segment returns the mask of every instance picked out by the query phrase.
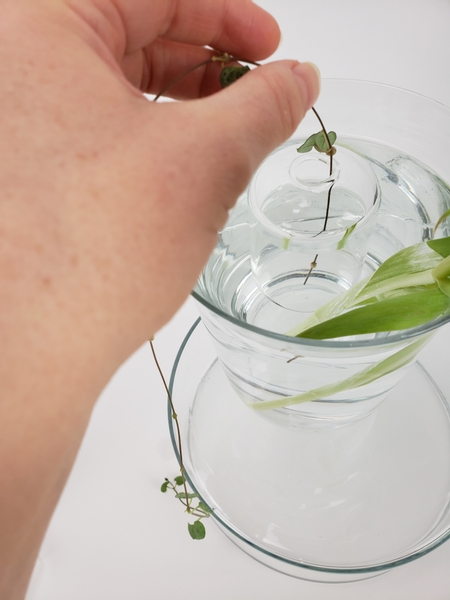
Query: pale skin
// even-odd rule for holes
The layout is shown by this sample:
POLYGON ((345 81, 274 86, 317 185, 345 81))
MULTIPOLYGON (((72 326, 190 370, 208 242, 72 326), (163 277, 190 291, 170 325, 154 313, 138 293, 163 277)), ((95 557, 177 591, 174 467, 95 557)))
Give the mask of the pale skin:
POLYGON ((289 137, 318 96, 319 80, 313 66, 286 60, 259 67, 219 94, 218 73, 221 65, 211 64, 189 75, 170 90, 172 97, 190 102, 150 104, 141 92, 157 93, 171 78, 212 54, 206 46, 251 60, 265 59, 277 48, 280 33, 274 19, 248 0, 0 0, 0 324, 0 600, 23 599, 42 538, 76 455, 97 396, 122 362, 169 320, 188 295, 215 242, 229 210, 264 156, 289 137))

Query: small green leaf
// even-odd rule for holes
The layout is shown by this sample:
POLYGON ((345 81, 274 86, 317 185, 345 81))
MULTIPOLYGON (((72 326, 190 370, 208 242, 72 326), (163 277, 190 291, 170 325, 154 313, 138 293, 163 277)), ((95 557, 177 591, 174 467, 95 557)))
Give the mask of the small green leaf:
POLYGON ((356 308, 301 332, 297 337, 312 339, 327 339, 380 332, 404 330, 421 325, 450 312, 450 298, 441 292, 436 284, 418 288, 411 288, 403 294, 356 308))
POLYGON ((183 485, 185 480, 184 479, 182 475, 175 477, 174 480, 177 486, 179 486, 183 485))
MULTIPOLYGON (((322 130, 316 134, 315 139, 314 148, 319 152, 326 152, 330 150, 330 146, 324 132, 322 130)), ((338 137, 334 131, 328 132, 328 137, 332 147, 338 137)))
POLYGON ((239 66, 231 66, 225 67, 221 70, 220 77, 220 83, 222 88, 228 87, 230 85, 250 70, 249 66, 239 66))
POLYGON ((211 512, 211 511, 207 505, 201 501, 200 501, 197 508, 208 514, 212 513, 211 512))
POLYGON ((343 249, 345 246, 349 237, 355 228, 357 224, 357 222, 352 225, 346 229, 344 235, 337 245, 337 250, 343 249))
POLYGON ((444 221, 449 217, 450 217, 450 209, 449 209, 443 213, 438 220, 434 228, 434 231, 435 233, 440 224, 444 221))
POLYGON ((318 134, 312 134, 298 149, 297 147, 297 152, 302 153, 306 153, 310 151, 314 148, 316 136, 318 134))
POLYGON ((199 519, 192 524, 188 524, 188 530, 190 535, 192 539, 196 540, 200 540, 205 538, 206 532, 205 528, 203 524, 199 519))
POLYGON ((175 497, 178 499, 189 499, 198 498, 198 493, 188 493, 187 496, 185 492, 179 492, 181 493, 177 493, 175 497))
POLYGON ((161 489, 161 492, 165 493, 167 490, 168 486, 170 482, 167 479, 161 486, 160 491, 161 489))
MULTIPOLYGON (((302 153, 306 153, 310 151, 314 148, 319 152, 326 152, 330 150, 330 145, 329 147, 328 141, 322 129, 321 131, 312 135, 298 148, 297 147, 297 152, 302 153)), ((335 142, 337 138, 336 133, 332 131, 328 132, 328 137, 332 147, 335 142)))

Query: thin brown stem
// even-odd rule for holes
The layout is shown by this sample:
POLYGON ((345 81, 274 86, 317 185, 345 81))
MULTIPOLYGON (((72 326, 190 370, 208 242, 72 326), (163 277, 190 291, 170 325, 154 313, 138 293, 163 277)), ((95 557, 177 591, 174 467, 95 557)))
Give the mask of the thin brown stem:
POLYGON ((149 342, 154 360, 167 394, 171 410, 172 418, 174 420, 177 434, 177 444, 178 448, 180 472, 183 479, 183 486, 185 495, 187 511, 189 514, 191 511, 188 495, 188 491, 186 483, 184 462, 183 461, 183 455, 181 433, 177 414, 174 405, 171 394, 157 357, 154 346, 153 341, 149 339, 149 342))
MULTIPOLYGON (((330 152, 329 157, 329 176, 332 177, 333 167, 333 154, 331 153, 332 145, 328 133, 320 116, 314 107, 311 108, 317 118, 321 126, 323 132, 326 138, 328 144, 328 148, 330 152)), ((327 226, 329 217, 330 206, 331 202, 331 193, 334 183, 332 183, 329 188, 328 192, 327 201, 326 212, 323 229, 317 235, 326 231, 327 226)))
MULTIPOLYGON (((331 192, 334 185, 334 181, 330 187, 328 191, 327 202, 326 211, 323 229, 320 233, 322 233, 326 230, 329 217, 330 208, 331 202, 331 192)), ((330 160, 332 160, 332 157, 330 157, 330 160)))
MULTIPOLYGON (((329 176, 332 177, 333 167, 333 153, 332 151, 333 147, 330 140, 328 133, 320 116, 314 107, 312 107, 312 110, 319 122, 323 132, 327 141, 329 153, 328 155, 330 160, 329 163, 329 176)), ((335 182, 332 182, 328 190, 326 210, 323 228, 317 235, 319 235, 325 231, 327 227, 328 222, 331 203, 331 193, 335 182)), ((318 254, 316 254, 309 271, 303 283, 304 286, 309 279, 311 275, 313 270, 317 265, 318 254)))
MULTIPOLYGON (((312 110, 317 118, 320 124, 327 141, 329 150, 331 151, 332 149, 332 145, 330 139, 326 130, 323 122, 320 116, 314 107, 312 107, 312 110)), ((330 155, 330 177, 332 174, 332 155, 330 155)))
POLYGON ((187 70, 172 80, 157 94, 153 100, 155 102, 171 87, 179 81, 185 76, 189 74, 195 70, 207 64, 212 61, 212 57, 211 57, 199 63, 198 63, 187 70))
POLYGON ((313 269, 316 268, 317 264, 318 254, 316 254, 314 259, 312 263, 311 264, 310 269, 303 283, 304 286, 307 282, 312 273, 313 269))

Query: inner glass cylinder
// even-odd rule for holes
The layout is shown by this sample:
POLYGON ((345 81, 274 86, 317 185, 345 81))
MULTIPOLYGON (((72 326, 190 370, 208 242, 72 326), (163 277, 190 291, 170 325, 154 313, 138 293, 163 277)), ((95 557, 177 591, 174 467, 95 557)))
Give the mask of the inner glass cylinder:
POLYGON ((260 290, 272 301, 284 308, 308 314, 337 294, 344 292, 358 281, 367 251, 369 240, 374 228, 380 203, 380 193, 377 180, 368 162, 350 149, 338 146, 336 155, 332 158, 314 150, 309 154, 299 154, 296 150, 304 140, 291 140, 267 158, 259 168, 249 187, 250 254, 253 274, 260 290))

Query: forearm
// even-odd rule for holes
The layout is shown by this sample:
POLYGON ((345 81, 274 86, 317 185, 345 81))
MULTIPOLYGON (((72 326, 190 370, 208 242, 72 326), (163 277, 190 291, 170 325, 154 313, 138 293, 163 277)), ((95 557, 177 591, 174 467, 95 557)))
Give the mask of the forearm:
POLYGON ((172 92, 193 102, 155 104, 147 102, 139 91, 153 92, 194 59, 211 56, 211 47, 254 60, 269 56, 278 43, 279 31, 274 21, 251 0, 81 0, 20 0, 0 3, 0 290, 0 600, 20 600, 46 527, 71 468, 97 396, 119 365, 172 316, 191 290, 216 241, 217 232, 259 162, 290 135, 318 95, 319 81, 313 67, 290 60, 259 67, 225 90, 202 100, 197 97, 218 90, 217 69, 204 69, 185 78, 172 92))
POLYGON ((43 536, 73 463, 96 399, 111 373, 112 365, 105 361, 98 346, 90 336, 81 341, 77 334, 65 331, 66 324, 58 321, 57 314, 49 327, 36 321, 34 330, 29 328, 29 320, 25 317, 15 322, 18 315, 10 314, 6 325, 2 323, 1 333, 2 345, 0 369, 1 392, 0 403, 0 598, 7 600, 23 598, 29 576, 43 536))

